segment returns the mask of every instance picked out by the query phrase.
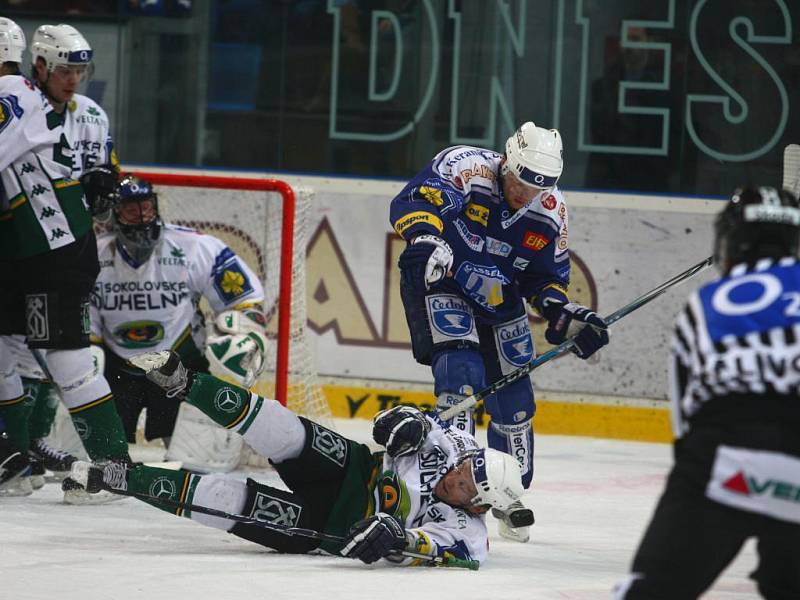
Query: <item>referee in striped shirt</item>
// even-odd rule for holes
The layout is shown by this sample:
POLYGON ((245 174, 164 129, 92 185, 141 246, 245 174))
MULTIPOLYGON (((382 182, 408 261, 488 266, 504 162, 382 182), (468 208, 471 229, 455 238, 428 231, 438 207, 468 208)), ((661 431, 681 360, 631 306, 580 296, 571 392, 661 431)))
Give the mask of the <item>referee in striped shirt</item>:
POLYGON ((708 588, 737 555, 747 538, 757 537, 758 566, 751 575, 762 597, 772 600, 800 600, 800 266, 797 261, 800 232, 800 206, 789 192, 767 187, 738 188, 715 222, 715 262, 722 276, 693 293, 677 319, 670 350, 670 392, 673 424, 675 464, 633 562, 631 574, 615 588, 615 599, 682 600, 696 598, 708 588))

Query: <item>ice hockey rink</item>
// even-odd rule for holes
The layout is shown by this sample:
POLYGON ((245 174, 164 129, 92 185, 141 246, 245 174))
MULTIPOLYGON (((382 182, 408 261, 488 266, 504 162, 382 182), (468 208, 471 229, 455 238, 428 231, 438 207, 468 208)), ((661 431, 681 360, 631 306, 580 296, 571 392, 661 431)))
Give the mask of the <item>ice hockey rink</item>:
MULTIPOLYGON (((139 599, 240 600, 246 598, 313 599, 332 597, 352 600, 427 596, 464 599, 511 599, 585 600, 611 597, 611 588, 626 572, 672 461, 669 445, 561 436, 537 436, 535 484, 524 499, 537 515, 530 542, 524 545, 499 538, 490 516, 491 558, 477 571, 437 568, 399 568, 381 564, 371 566, 338 557, 281 555, 230 535, 166 513, 129 498, 103 506, 64 506, 58 485, 51 482, 28 498, 0 498, 2 530, 0 545, 0 598, 7 600, 116 600, 139 599)), ((748 575, 757 563, 753 545, 749 544, 703 599, 736 600, 758 597, 748 575)), ((365 441, 370 437, 368 420, 336 421, 337 429, 348 436, 365 441)), ((274 471, 265 470, 253 475, 262 480, 276 480, 274 471)))

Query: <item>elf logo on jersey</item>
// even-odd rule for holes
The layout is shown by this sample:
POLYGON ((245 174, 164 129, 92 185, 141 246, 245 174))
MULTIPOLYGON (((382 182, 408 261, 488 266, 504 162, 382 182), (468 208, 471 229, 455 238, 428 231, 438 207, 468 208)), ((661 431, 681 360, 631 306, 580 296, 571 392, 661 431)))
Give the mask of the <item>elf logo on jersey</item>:
POLYGON ((149 320, 138 320, 131 322, 127 322, 118 326, 113 330, 112 335, 115 341, 120 347, 134 349, 149 348, 157 345, 165 338, 165 331, 163 326, 160 322, 149 320))
POLYGON ((721 485, 726 489, 734 493, 749 497, 756 496, 769 496, 775 499, 800 504, 800 482, 791 482, 771 478, 760 481, 753 476, 749 476, 740 470, 721 485))
POLYGON ((531 231, 526 231, 523 237, 522 243, 524 247, 528 248, 534 251, 539 251, 547 245, 549 241, 546 237, 541 234, 531 231))
POLYGON ((14 118, 21 118, 24 113, 24 111, 19 105, 17 96, 13 95, 0 97, 0 132, 7 127, 14 118))
POLYGON ((434 329, 450 338, 466 337, 473 333, 474 327, 472 314, 466 301, 454 295, 438 295, 426 297, 430 319, 434 329))

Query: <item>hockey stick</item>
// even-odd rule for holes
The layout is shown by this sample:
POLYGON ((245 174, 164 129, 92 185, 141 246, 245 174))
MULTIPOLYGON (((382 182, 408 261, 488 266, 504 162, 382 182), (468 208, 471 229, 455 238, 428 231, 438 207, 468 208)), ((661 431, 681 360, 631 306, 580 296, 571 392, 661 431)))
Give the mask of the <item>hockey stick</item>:
POLYGON ((791 192, 797 197, 800 193, 800 144, 790 144, 785 147, 783 157, 783 171, 782 188, 791 192))
MULTIPOLYGON (((559 345, 540 355, 523 367, 499 379, 484 389, 464 399, 460 402, 441 412, 438 416, 443 420, 448 420, 468 409, 498 390, 517 380, 546 363, 564 354, 573 348, 576 336, 566 340, 559 345)), ((610 325, 661 295, 670 288, 688 279, 712 264, 713 256, 707 258, 636 299, 604 318, 605 322, 610 325)))
MULTIPOLYGON (((306 528, 292 527, 268 522, 245 516, 198 505, 184 503, 166 498, 103 486, 107 491, 120 495, 134 497, 140 500, 162 504, 169 507, 213 516, 246 524, 252 524, 289 535, 297 536, 335 543, 343 543, 347 541, 345 537, 329 534, 306 528)), ((480 561, 463 559, 447 556, 437 556, 404 550, 395 554, 400 556, 421 560, 431 566, 437 566, 455 568, 465 568, 471 570, 478 570, 480 561)))

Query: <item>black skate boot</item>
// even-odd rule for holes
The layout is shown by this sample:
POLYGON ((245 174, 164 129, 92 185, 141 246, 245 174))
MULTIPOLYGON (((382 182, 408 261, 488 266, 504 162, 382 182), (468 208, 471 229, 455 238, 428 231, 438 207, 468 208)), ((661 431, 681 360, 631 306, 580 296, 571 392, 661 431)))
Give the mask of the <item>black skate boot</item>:
POLYGON ((17 451, 5 433, 0 433, 0 495, 9 495, 18 496, 29 495, 32 491, 30 480, 30 463, 27 457, 21 452, 17 451))
POLYGON ((30 458, 40 460, 46 469, 51 471, 58 480, 63 480, 69 473, 72 465, 78 458, 66 452, 50 446, 43 438, 39 438, 32 441, 29 453, 30 458))

